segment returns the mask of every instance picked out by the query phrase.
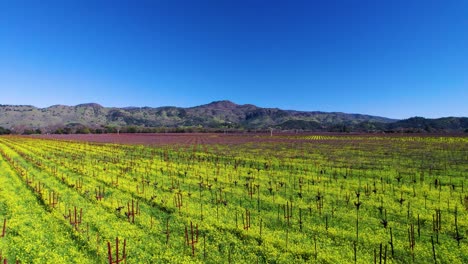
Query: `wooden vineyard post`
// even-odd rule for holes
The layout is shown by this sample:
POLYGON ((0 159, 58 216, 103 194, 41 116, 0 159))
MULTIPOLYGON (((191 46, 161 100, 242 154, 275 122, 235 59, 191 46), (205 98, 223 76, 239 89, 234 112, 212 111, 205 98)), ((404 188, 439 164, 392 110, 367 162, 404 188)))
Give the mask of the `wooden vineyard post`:
POLYGON ((317 249, 317 241, 316 236, 315 234, 313 238, 314 240, 314 258, 316 261, 318 256, 317 249))
POLYGON ((437 262, 435 248, 433 236, 431 236, 431 238, 432 250, 434 263, 437 264, 437 262))
POLYGON ((409 247, 411 252, 413 263, 414 261, 414 251, 415 241, 414 228, 414 224, 411 224, 409 228, 408 229, 408 235, 409 247))
POLYGON ((433 231, 435 232, 436 236, 436 242, 439 243, 439 233, 441 230, 441 211, 440 209, 436 209, 436 213, 437 214, 433 215, 433 231))
POLYGON ((418 234, 418 238, 420 238, 420 217, 418 213, 417 220, 417 226, 418 224, 417 230, 418 234))
POLYGON ((319 213, 319 215, 321 215, 323 206, 323 196, 320 192, 319 190, 316 196, 316 204, 317 210, 319 213))
POLYGON ((254 186, 252 182, 250 182, 246 184, 246 189, 247 187, 248 194, 251 199, 253 198, 253 195, 255 191, 254 190, 254 186))
POLYGON ((299 189, 298 196, 301 200, 303 197, 303 188, 302 190, 303 182, 302 177, 300 177, 299 180, 299 189))
POLYGON ((394 249, 393 236, 392 229, 390 226, 390 239, 389 243, 391 247, 391 249, 392 259, 394 256, 394 249))
POLYGON ((126 215, 129 222, 134 223, 135 218, 135 214, 136 215, 140 213, 139 203, 138 199, 135 206, 135 202, 132 198, 131 206, 130 207, 130 202, 127 203, 127 212, 124 214, 126 215))
POLYGON ((65 217, 69 219, 69 222, 76 231, 79 231, 79 226, 82 222, 82 207, 79 212, 78 214, 76 206, 74 206, 73 215, 72 212, 69 208, 69 212, 68 216, 65 217))
POLYGON ((38 195, 42 195, 43 188, 43 184, 40 183, 42 182, 39 182, 35 185, 34 190, 38 195))
MULTIPOLYGON (((3 257, 2 251, 0 249, 0 263, 7 264, 8 264, 8 261, 6 257, 3 257)), ((17 264, 21 263, 17 260, 14 262, 17 264)))
POLYGON ((105 194, 105 188, 103 187, 98 187, 95 191, 96 195, 95 196, 96 200, 100 201, 104 198, 105 194))
POLYGON ((256 185, 257 191, 257 210, 260 214, 260 206, 261 202, 260 197, 260 185, 256 185))
POLYGON ((292 203, 291 201, 290 205, 288 200, 287 203, 284 208, 284 220, 285 218, 288 225, 289 227, 290 223, 290 219, 292 218, 292 203))
POLYGON ((164 233, 165 233, 166 237, 166 244, 168 244, 170 236, 169 223, 169 216, 166 220, 166 229, 164 233))
POLYGON ((203 202, 201 199, 200 204, 200 220, 203 221, 203 202))
POLYGON ((357 202, 354 202, 354 204, 356 208, 356 243, 358 242, 359 238, 359 211, 360 207, 362 204, 362 202, 360 202, 360 192, 358 191, 356 192, 357 202))
POLYGON ((180 192, 178 192, 174 197, 174 203, 175 205, 178 209, 179 213, 180 213, 180 209, 183 205, 182 197, 182 193, 180 192))
POLYGON ((7 219, 5 218, 3 222, 2 234, 1 235, 2 238, 5 237, 6 233, 7 219))
POLYGON ((235 214, 235 218, 236 226, 236 230, 238 227, 238 213, 236 209, 235 214))
POLYGON ((382 263, 382 243, 380 243, 379 252, 379 263, 382 263))
POLYGON ((126 263, 127 256, 126 247, 126 239, 124 239, 123 245, 122 256, 123 257, 119 258, 119 240, 117 236, 116 238, 116 243, 115 256, 115 260, 113 259, 112 254, 112 249, 109 241, 107 242, 108 250, 108 258, 109 264, 113 264, 126 263))
POLYGON ((49 205, 51 208, 55 208, 57 205, 59 201, 59 194, 53 191, 49 192, 49 198, 48 203, 49 201, 49 205))
POLYGON ((80 191, 81 189, 82 191, 83 184, 83 180, 81 177, 77 179, 76 182, 75 186, 76 190, 80 191))
POLYGON ((248 230, 249 229, 251 225, 251 221, 250 212, 247 208, 246 210, 245 217, 243 217, 243 226, 244 230, 248 230))
POLYGON ((190 246, 192 250, 192 256, 195 256, 195 244, 198 243, 198 225, 195 226, 195 230, 191 221, 190 223, 190 232, 187 228, 187 225, 185 228, 185 237, 187 245, 188 246, 190 246))
POLYGON ((384 218, 381 219, 381 223, 385 229, 386 229, 388 225, 387 215, 387 211, 385 208, 384 213, 384 218))
POLYGON ((31 186, 34 180, 34 177, 31 178, 29 177, 28 176, 26 173, 25 180, 25 181, 27 185, 31 186))
POLYGON ((454 236, 454 238, 457 242, 457 245, 460 246, 460 239, 461 241, 464 237, 460 235, 458 227, 457 218, 458 212, 457 212, 458 210, 456 206, 455 208, 454 214, 455 228, 455 232, 456 232, 454 236))
POLYGON ((389 245, 385 245, 384 252, 384 264, 386 264, 387 260, 387 246, 389 245))
POLYGON ((373 250, 373 261, 374 259, 373 263, 376 264, 377 262, 377 253, 375 247, 373 250))
POLYGON ((345 193, 344 197, 344 201, 345 200, 347 205, 348 205, 351 198, 351 195, 349 193, 345 193))
POLYGON ((410 217, 410 202, 408 201, 407 216, 408 221, 410 217))

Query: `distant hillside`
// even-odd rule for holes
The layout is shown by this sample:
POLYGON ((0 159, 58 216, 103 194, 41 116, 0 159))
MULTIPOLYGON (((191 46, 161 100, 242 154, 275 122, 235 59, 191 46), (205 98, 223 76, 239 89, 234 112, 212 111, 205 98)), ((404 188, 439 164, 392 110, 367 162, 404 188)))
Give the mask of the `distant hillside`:
POLYGON ((43 132, 80 132, 80 128, 84 133, 95 130, 102 131, 107 131, 111 128, 116 129, 132 128, 132 131, 138 131, 147 128, 161 128, 178 129, 182 128, 207 129, 255 130, 272 128, 286 130, 327 131, 368 131, 403 130, 450 131, 462 131, 468 128, 466 118, 450 118, 434 119, 414 118, 406 120, 396 120, 375 116, 334 112, 315 112, 285 110, 274 108, 263 108, 248 104, 239 105, 229 101, 217 101, 204 105, 187 108, 169 106, 156 108, 148 107, 127 107, 123 108, 105 107, 94 103, 72 106, 56 105, 45 108, 41 108, 25 105, 0 105, 0 126, 18 133, 40 129, 43 132))
POLYGON ((386 130, 392 130, 396 131, 407 130, 419 131, 432 132, 446 131, 453 132, 460 131, 468 132, 468 118, 464 117, 447 117, 435 119, 428 119, 421 117, 414 117, 409 119, 401 120, 386 125, 386 130))

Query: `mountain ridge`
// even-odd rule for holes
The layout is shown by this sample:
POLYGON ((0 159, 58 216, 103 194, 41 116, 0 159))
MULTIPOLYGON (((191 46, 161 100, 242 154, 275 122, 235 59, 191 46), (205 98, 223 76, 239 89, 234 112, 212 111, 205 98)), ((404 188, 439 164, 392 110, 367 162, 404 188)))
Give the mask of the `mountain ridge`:
POLYGON ((252 104, 237 104, 228 100, 220 100, 197 106, 189 107, 166 106, 156 107, 106 107, 96 103, 86 103, 70 106, 58 104, 42 108, 29 105, 0 105, 0 127, 13 130, 18 133, 31 130, 39 130, 43 132, 52 133, 60 129, 69 128, 72 132, 84 127, 93 130, 112 127, 133 127, 141 130, 151 128, 184 128, 234 130, 257 130, 274 128, 284 130, 327 131, 335 131, 339 132, 358 131, 370 132, 377 131, 396 131, 459 132, 468 129, 468 118, 462 117, 447 117, 436 119, 429 119, 418 117, 400 120, 377 116, 362 114, 335 112, 285 110, 278 108, 269 108, 259 107, 252 104))

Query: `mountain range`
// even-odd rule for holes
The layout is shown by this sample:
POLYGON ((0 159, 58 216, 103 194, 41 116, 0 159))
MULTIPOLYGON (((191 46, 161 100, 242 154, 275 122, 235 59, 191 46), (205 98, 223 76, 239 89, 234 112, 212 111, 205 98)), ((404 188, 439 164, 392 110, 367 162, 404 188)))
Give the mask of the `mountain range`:
POLYGON ((172 106, 156 107, 125 107, 121 108, 113 107, 104 107, 95 103, 82 104, 74 106, 58 105, 42 108, 26 105, 0 105, 0 127, 19 133, 35 130, 43 133, 89 131, 106 131, 112 128, 125 129, 134 132, 142 131, 147 132, 157 128, 201 131, 226 130, 240 131, 270 129, 291 130, 348 132, 352 131, 363 132, 390 131, 395 132, 462 132, 468 130, 468 117, 450 117, 435 119, 429 119, 418 117, 403 120, 399 120, 376 116, 335 112, 305 111, 284 110, 276 108, 264 108, 249 104, 239 105, 230 101, 224 100, 194 107, 185 108, 172 106), (79 130, 85 128, 89 130, 79 130))

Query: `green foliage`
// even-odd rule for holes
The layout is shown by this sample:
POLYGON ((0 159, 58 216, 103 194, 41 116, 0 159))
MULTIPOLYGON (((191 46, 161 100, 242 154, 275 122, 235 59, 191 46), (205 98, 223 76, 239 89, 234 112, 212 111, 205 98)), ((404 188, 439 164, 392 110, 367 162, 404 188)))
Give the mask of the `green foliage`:
POLYGON ((466 176, 468 141, 467 137, 351 136, 276 136, 273 141, 263 140, 232 144, 201 145, 195 144, 148 146, 140 146, 49 140, 35 138, 6 136, 0 138, 0 221, 7 219, 6 235, 0 239, 2 254, 9 262, 34 263, 107 263, 107 242, 111 242, 112 249, 115 254, 115 239, 126 240, 127 263, 352 263, 370 263, 383 257, 389 263, 433 263, 433 245, 437 263, 468 263, 468 222, 466 176), (75 219, 74 207, 83 215, 75 219))
POLYGON ((8 129, 6 129, 2 127, 0 127, 0 135, 12 134, 10 133, 12 132, 8 129))

